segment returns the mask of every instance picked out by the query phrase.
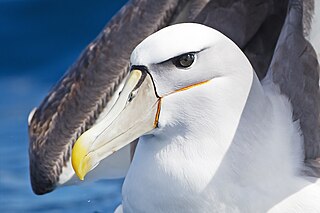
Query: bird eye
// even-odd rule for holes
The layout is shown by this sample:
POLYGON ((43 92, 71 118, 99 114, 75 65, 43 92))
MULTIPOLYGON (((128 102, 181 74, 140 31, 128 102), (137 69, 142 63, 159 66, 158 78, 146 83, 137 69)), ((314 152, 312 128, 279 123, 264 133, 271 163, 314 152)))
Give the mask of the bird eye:
POLYGON ((195 54, 193 53, 188 53, 181 55, 174 58, 173 60, 173 64, 178 68, 186 68, 190 67, 193 63, 195 59, 195 54))

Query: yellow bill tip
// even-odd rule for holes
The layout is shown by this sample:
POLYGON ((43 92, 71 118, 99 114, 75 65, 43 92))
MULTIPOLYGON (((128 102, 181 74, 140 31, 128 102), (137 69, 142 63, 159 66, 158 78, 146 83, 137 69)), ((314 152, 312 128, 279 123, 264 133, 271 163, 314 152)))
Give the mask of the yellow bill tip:
POLYGON ((90 171, 90 164, 88 155, 88 151, 86 147, 84 145, 82 141, 82 135, 76 142, 72 150, 72 157, 71 155, 72 161, 72 165, 74 170, 76 174, 79 178, 80 180, 84 180, 85 175, 90 171))

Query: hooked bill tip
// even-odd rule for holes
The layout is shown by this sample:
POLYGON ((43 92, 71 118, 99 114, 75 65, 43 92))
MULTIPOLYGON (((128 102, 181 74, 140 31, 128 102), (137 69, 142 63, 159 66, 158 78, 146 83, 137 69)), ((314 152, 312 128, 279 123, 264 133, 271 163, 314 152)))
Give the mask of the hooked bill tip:
POLYGON ((84 145, 82 141, 82 137, 80 137, 76 142, 72 150, 72 165, 74 170, 76 174, 79 178, 80 180, 84 180, 85 175, 87 174, 90 169, 88 154, 88 150, 87 149, 84 145))

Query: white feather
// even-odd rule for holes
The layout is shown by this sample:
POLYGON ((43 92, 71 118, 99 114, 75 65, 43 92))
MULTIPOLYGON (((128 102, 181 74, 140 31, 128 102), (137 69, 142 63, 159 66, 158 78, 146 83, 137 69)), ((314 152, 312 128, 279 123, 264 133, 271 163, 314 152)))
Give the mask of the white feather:
POLYGON ((292 122, 292 108, 286 97, 280 94, 277 88, 267 78, 261 85, 247 59, 236 45, 217 31, 197 24, 181 24, 168 27, 150 36, 135 49, 131 58, 133 64, 148 66, 158 92, 163 96, 158 128, 147 135, 141 137, 123 187, 123 212, 268 212, 320 212, 320 188, 316 180, 310 180, 300 174, 303 160, 303 140, 299 128, 299 122, 292 122), (203 50, 190 70, 178 70, 173 66, 157 63, 186 52, 203 50), (211 82, 184 91, 166 95, 178 88, 201 80, 206 79, 211 82))

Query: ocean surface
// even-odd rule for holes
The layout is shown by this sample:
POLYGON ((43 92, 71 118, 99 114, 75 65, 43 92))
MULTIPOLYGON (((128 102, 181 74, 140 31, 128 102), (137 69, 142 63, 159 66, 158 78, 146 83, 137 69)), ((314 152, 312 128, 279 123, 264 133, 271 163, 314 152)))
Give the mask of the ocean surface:
POLYGON ((74 186, 62 187, 46 195, 38 196, 33 194, 30 184, 28 164, 28 147, 27 118, 30 111, 40 103, 53 86, 79 56, 81 52, 98 34, 111 17, 125 4, 126 0, 111 1, 107 0, 96 0, 92 1, 78 0, 0 0, 0 212, 99 212, 112 212, 121 201, 121 188, 123 180, 106 181, 106 180, 74 186))

